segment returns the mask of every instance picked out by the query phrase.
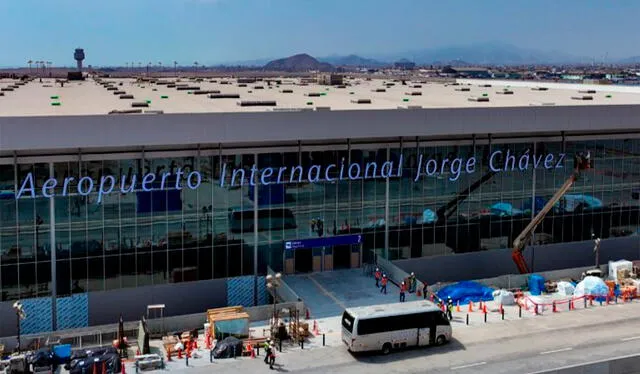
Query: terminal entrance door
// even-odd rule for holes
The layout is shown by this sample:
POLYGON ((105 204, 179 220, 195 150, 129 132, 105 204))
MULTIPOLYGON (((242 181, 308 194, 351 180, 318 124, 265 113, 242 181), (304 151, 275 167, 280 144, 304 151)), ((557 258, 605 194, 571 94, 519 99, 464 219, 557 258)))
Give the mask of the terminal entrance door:
POLYGON ((361 266, 361 235, 345 235, 339 236, 289 241, 284 241, 283 267, 285 274, 303 273, 312 272, 329 271, 335 269, 356 268, 361 266))

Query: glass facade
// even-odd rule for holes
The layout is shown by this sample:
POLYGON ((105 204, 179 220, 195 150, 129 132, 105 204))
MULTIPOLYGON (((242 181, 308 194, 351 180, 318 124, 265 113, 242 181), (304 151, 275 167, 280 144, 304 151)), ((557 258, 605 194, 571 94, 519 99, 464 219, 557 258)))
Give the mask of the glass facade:
MULTIPOLYGON (((136 157, 115 154, 82 156, 70 155, 67 161, 40 159, 35 163, 17 162, 0 165, 0 286, 2 301, 51 295, 54 274, 57 297, 83 292, 210 279, 266 273, 267 266, 282 271, 284 240, 327 237, 348 234, 362 234, 365 260, 372 249, 392 260, 415 257, 445 255, 509 247, 533 216, 574 171, 573 154, 589 153, 593 163, 537 229, 534 243, 556 243, 639 234, 640 139, 621 139, 557 142, 474 143, 470 141, 444 145, 425 143, 366 145, 351 144, 292 147, 269 153, 268 149, 164 152, 136 157), (372 161, 380 168, 385 161, 402 162, 402 172, 388 178, 339 179, 340 168, 329 169, 318 183, 291 183, 254 187, 247 183, 232 185, 230 169, 245 169, 247 177, 254 163, 258 169, 302 166, 305 171, 313 165, 338 165, 345 160, 349 165, 358 163, 363 174, 372 161), (85 175, 99 181, 103 174, 141 178, 146 174, 175 173, 176 169, 200 171, 203 183, 196 189, 183 188, 143 191, 138 183, 133 192, 106 194, 99 203, 96 188, 85 197, 76 193, 78 180, 85 175), (33 174, 39 196, 14 198, 27 174, 33 174), (540 155, 566 153, 559 166, 533 168, 534 161, 546 162, 540 155), (57 180, 55 199, 40 196, 42 185, 52 176, 57 180), (492 160, 499 166, 513 162, 514 168, 493 174, 489 164, 495 151, 503 152, 492 160), (441 169, 431 174, 424 164, 428 158, 441 169), (475 156, 474 172, 455 172, 470 166, 465 162, 475 156), (531 164, 521 170, 518 163, 526 161, 531 164), (75 176, 65 187, 65 178, 75 176)), ((324 253, 333 253, 333 268, 348 266, 340 248, 323 248, 324 253)), ((298 271, 311 271, 311 264, 295 265, 298 271)))

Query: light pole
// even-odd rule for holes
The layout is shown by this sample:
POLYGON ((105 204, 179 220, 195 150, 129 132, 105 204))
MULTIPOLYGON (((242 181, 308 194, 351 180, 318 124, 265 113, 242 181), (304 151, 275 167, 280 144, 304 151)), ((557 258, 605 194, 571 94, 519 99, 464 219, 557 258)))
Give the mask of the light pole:
POLYGON ((276 273, 274 277, 270 274, 265 277, 267 288, 272 291, 273 301, 273 320, 272 331, 275 329, 277 321, 276 320, 276 314, 277 294, 277 290, 281 285, 281 273, 276 273))
POLYGON ((176 77, 178 76, 177 69, 178 62, 176 61, 173 62, 174 66, 174 73, 176 77))
POLYGON ((13 305, 13 307, 16 313, 17 323, 17 350, 19 354, 21 350, 20 332, 21 328, 20 327, 20 322, 26 318, 26 313, 24 312, 22 303, 18 299, 13 305))
MULTIPOLYGON (((600 269, 599 259, 599 255, 601 239, 599 238, 595 238, 594 241, 595 245, 594 245, 595 261, 595 267, 596 269, 600 269)), ((592 234, 592 238, 594 235, 595 234, 592 234)))

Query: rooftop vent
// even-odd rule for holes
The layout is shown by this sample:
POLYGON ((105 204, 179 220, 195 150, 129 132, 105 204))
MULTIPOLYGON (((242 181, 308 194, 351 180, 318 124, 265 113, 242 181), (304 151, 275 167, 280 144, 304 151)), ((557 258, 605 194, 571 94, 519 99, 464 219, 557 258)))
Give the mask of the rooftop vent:
POLYGON ((470 97, 469 96, 468 101, 477 102, 489 102, 489 98, 487 97, 470 97))
POLYGON ((212 94, 208 96, 211 99, 236 99, 240 98, 240 95, 238 94, 212 94))
POLYGON ((214 94, 218 94, 221 92, 218 90, 199 90, 193 92, 193 95, 199 95, 214 94))
POLYGON ((510 90, 506 90, 506 89, 502 91, 496 91, 497 94, 509 95, 513 95, 514 93, 514 92, 510 90))
POLYGON ((586 94, 595 94, 596 92, 596 90, 580 90, 577 92, 581 93, 586 94))
POLYGON ((342 89, 346 88, 346 85, 337 85, 336 88, 338 88, 342 89))
POLYGON ((294 112, 309 111, 313 111, 313 109, 311 108, 305 107, 297 108, 291 107, 293 108, 272 108, 271 111, 276 112, 294 112))
POLYGON ((108 113, 109 114, 137 114, 142 113, 142 109, 131 109, 129 110, 113 110, 108 113))
POLYGON ((175 84, 167 84, 168 89, 169 88, 174 88, 178 86, 175 84))
POLYGON ((210 80, 209 83, 216 83, 219 81, 215 80, 210 80))
POLYGON ((240 83, 236 86, 241 87, 247 87, 247 84, 243 83, 240 83))
POLYGON ((134 95, 130 94, 124 94, 119 96, 120 99, 134 99, 134 95))
POLYGON ((253 106, 276 106, 276 101, 240 101, 236 104, 242 107, 253 106))
POLYGON ((317 111, 330 111, 331 109, 331 107, 327 106, 319 106, 314 109, 317 111))
POLYGON ((155 84, 160 85, 167 85, 170 83, 167 81, 159 81, 155 84))
POLYGON ((108 87, 107 90, 110 91, 116 91, 119 90, 115 87, 108 87))
POLYGON ((5 96, 4 92, 0 92, 0 96, 5 96))
POLYGON ((449 84, 449 85, 454 86, 458 86, 461 84, 456 82, 454 83, 449 84))
POLYGON ((405 95, 412 96, 422 96, 422 92, 418 91, 414 91, 412 92, 405 92, 405 95))
POLYGON ((533 87, 532 90, 535 91, 548 91, 548 88, 546 87, 533 87))
POLYGON ((418 84, 414 84, 416 85, 411 86, 411 88, 422 88, 422 85, 418 84))
POLYGON ((462 87, 460 88, 456 88, 455 91, 464 92, 469 92, 470 90, 470 88, 466 87, 462 87))
POLYGON ((358 104, 370 104, 372 103, 371 99, 357 99, 355 100, 351 100, 351 103, 358 104))
POLYGON ((372 92, 381 93, 386 92, 386 89, 382 88, 380 88, 372 90, 372 92))
POLYGON ((1 92, 5 92, 14 91, 14 89, 9 87, 3 87, 5 88, 1 88, 0 91, 1 92))
POLYGON ((396 85, 394 84, 396 83, 387 83, 384 85, 388 88, 396 85))
POLYGON ((114 91, 113 94, 116 95, 123 95, 127 93, 124 91, 114 91))
POLYGON ((281 90, 281 93, 293 93, 293 90, 291 89, 285 89, 281 90))
POLYGON ((572 96, 571 99, 576 100, 593 100, 593 96, 585 95, 581 96, 572 96))
POLYGON ((479 85, 479 87, 488 88, 488 87, 492 87, 492 85, 490 84, 483 84, 479 85))
POLYGON ((149 103, 145 102, 133 102, 132 104, 131 102, 131 107, 137 108, 138 107, 149 107, 149 103))
POLYGON ((264 86, 254 86, 253 89, 258 90, 264 89, 264 86))
POLYGON ((224 85, 231 84, 227 81, 220 81, 221 86, 222 85, 224 85))
POLYGON ((305 94, 305 96, 310 97, 320 97, 321 95, 321 94, 316 92, 313 92, 305 94))
POLYGON ((179 91, 184 91, 188 90, 192 91, 196 91, 200 90, 200 87, 198 86, 180 86, 182 87, 177 87, 175 88, 179 91))

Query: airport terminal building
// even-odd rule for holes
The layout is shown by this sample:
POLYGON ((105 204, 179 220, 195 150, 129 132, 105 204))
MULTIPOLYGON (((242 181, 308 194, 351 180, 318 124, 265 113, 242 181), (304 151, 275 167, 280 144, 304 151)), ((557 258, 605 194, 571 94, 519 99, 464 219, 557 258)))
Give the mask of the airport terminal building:
POLYGON ((195 313, 228 303, 259 304, 267 299, 257 279, 270 269, 288 274, 358 267, 376 253, 430 282, 493 276, 518 272, 509 253, 514 239, 574 171, 574 155, 589 155, 593 163, 537 228, 532 245, 525 253, 534 271, 593 264, 591 238, 603 238, 602 259, 640 259, 640 88, 515 82, 460 81, 456 84, 349 79, 342 86, 321 86, 294 79, 251 80, 210 79, 155 80, 107 79, 65 83, 0 81, 0 88, 12 87, 0 99, 0 315, 11 313, 10 304, 19 298, 45 315, 34 331, 86 326, 116 321, 118 312, 136 319, 150 303, 166 303, 168 314, 195 313))

